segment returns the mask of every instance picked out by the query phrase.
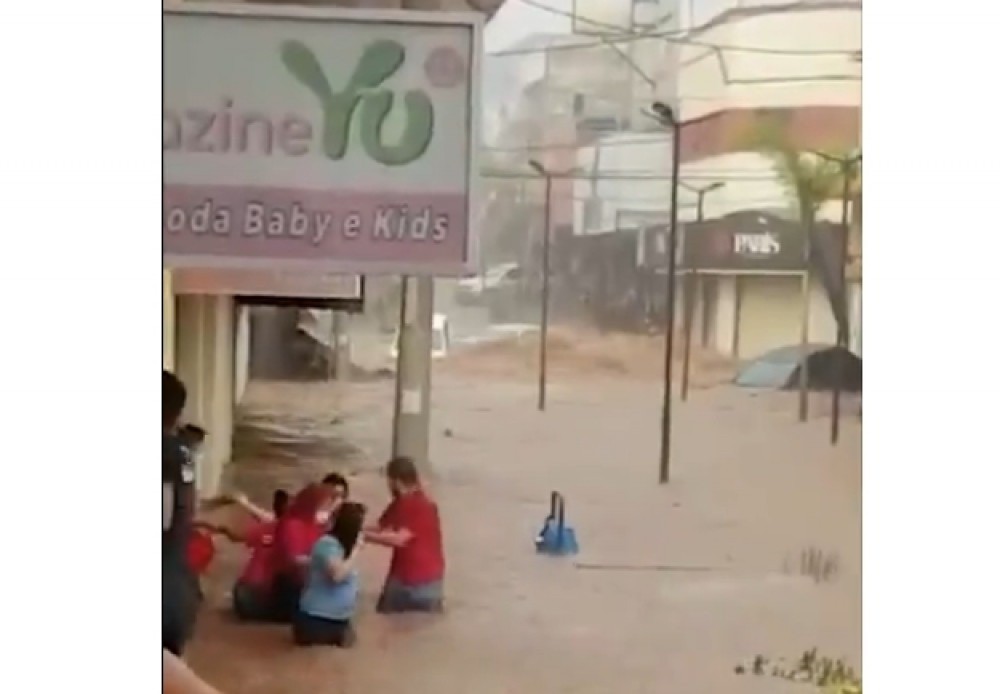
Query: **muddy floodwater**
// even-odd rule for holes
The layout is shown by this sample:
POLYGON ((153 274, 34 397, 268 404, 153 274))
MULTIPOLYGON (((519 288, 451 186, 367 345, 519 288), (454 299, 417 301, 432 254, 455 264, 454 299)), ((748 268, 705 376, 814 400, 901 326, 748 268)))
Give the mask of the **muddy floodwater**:
MULTIPOLYGON (((189 660, 200 673, 228 694, 556 694, 708 694, 802 691, 801 685, 734 674, 734 666, 756 655, 792 658, 813 647, 833 657, 845 657, 860 671, 861 622, 860 603, 860 420, 847 416, 838 448, 827 444, 826 395, 814 395, 816 418, 803 426, 794 419, 794 395, 740 391, 725 386, 698 391, 676 409, 672 484, 657 486, 660 387, 654 382, 554 383, 546 414, 535 412, 532 385, 510 381, 470 382, 436 373, 432 450, 436 474, 430 486, 442 509, 448 565, 446 615, 422 618, 386 618, 372 612, 389 557, 381 548, 366 547, 362 565, 363 598, 355 649, 296 649, 286 627, 236 625, 228 614, 228 592, 243 559, 241 549, 225 545, 206 583, 206 602, 189 660), (562 492, 582 550, 574 560, 536 556, 532 545, 553 488, 562 492), (830 570, 819 579, 809 573, 809 551, 825 560, 830 570)), ((334 468, 352 472, 352 494, 378 512, 388 497, 377 469, 388 453, 391 382, 371 382, 340 389, 324 384, 251 384, 248 407, 258 419, 294 412, 298 429, 326 427, 332 448, 280 455, 248 448, 233 472, 235 482, 263 503, 275 485, 294 486, 334 468)))

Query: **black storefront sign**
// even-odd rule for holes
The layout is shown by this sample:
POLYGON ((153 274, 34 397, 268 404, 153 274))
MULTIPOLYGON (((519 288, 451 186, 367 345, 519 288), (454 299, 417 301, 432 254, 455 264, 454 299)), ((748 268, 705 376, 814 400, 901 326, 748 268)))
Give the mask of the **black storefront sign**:
MULTIPOLYGON (((759 274, 801 272, 806 268, 804 229, 800 223, 763 212, 742 211, 716 219, 685 225, 678 265, 684 271, 697 271, 704 274, 721 273, 731 274, 748 273, 759 274)), ((846 325, 846 295, 843 283, 843 267, 839 260, 843 250, 841 225, 817 221, 812 230, 811 272, 823 285, 838 324, 846 325)))
MULTIPOLYGON (((731 214, 724 217, 684 225, 679 265, 684 270, 696 269, 703 272, 748 273, 777 273, 800 272, 805 268, 803 228, 798 222, 787 220, 765 212, 746 211, 731 214)), ((815 245, 821 246, 822 254, 832 260, 837 256, 839 246, 835 242, 840 229, 835 225, 823 222, 815 224, 813 237, 815 245)))

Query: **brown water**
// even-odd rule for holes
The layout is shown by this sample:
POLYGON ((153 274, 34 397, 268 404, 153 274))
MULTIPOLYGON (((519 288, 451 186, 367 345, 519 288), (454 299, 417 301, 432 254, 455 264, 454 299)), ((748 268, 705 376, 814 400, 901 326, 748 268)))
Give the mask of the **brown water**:
MULTIPOLYGON (((227 615, 227 590, 242 560, 239 550, 225 549, 209 581, 208 602, 189 661, 200 673, 229 694, 338 693, 486 694, 515 692, 603 694, 765 692, 802 691, 801 686, 732 674, 736 663, 758 654, 794 657, 812 646, 860 666, 860 423, 847 418, 839 448, 826 444, 827 419, 800 425, 793 419, 793 397, 776 394, 757 396, 727 388, 696 392, 676 413, 673 480, 668 487, 657 486, 659 390, 655 383, 558 384, 552 387, 549 412, 537 414, 530 384, 476 382, 435 374, 433 459, 439 475, 431 487, 443 510, 448 558, 448 613, 440 618, 386 619, 371 610, 388 558, 377 548, 367 548, 362 569, 364 592, 358 646, 350 651, 293 648, 287 628, 238 626, 227 615), (628 570, 574 568, 574 561, 538 557, 531 547, 551 489, 562 490, 582 547, 579 562, 632 567, 628 570), (838 557, 838 571, 831 581, 818 584, 797 574, 800 552, 811 545, 838 557), (642 570, 641 565, 710 568, 703 571, 642 570)), ((248 400, 255 410, 290 411, 328 424, 352 443, 345 467, 355 470, 354 495, 378 508, 386 501, 383 485, 374 469, 387 453, 391 384, 377 382, 337 393, 329 385, 254 385, 248 400)), ((311 453, 298 462, 243 464, 235 476, 262 496, 271 488, 269 469, 283 485, 313 477, 339 465, 311 453)))

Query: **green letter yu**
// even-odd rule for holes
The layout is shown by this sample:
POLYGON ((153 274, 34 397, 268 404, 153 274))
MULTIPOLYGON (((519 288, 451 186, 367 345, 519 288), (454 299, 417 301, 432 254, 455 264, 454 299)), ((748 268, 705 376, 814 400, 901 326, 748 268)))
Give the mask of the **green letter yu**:
POLYGON ((432 139, 434 126, 433 103, 423 90, 410 90, 405 93, 406 126, 398 144, 385 145, 382 130, 396 97, 391 91, 383 89, 373 91, 398 71, 405 59, 405 50, 398 42, 387 40, 375 41, 366 47, 345 88, 340 92, 334 93, 313 52, 301 41, 289 40, 281 44, 281 59, 287 70, 317 97, 323 114, 323 151, 329 159, 338 160, 344 157, 349 142, 350 126, 359 103, 361 107, 361 141, 364 149, 375 161, 388 166, 405 165, 421 157, 426 151, 432 139))

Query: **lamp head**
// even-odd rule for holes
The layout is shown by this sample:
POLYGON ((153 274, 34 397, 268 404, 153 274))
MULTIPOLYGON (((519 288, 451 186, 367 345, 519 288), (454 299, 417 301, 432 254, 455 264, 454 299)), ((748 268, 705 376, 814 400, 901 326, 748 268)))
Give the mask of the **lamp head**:
POLYGON ((536 160, 532 159, 528 163, 531 168, 537 173, 541 176, 547 176, 547 172, 541 163, 536 160))
POLYGON ((671 125, 676 125, 675 115, 673 109, 668 105, 659 101, 651 103, 651 109, 655 116, 662 121, 671 125))

